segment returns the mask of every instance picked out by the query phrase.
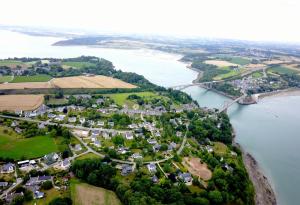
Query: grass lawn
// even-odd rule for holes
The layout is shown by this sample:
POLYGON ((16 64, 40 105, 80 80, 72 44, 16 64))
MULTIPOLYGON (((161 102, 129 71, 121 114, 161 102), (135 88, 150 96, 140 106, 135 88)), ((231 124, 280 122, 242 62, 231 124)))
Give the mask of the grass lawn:
POLYGON ((9 82, 14 78, 11 76, 0 76, 0 83, 9 82))
POLYGON ((24 66, 28 67, 26 63, 16 60, 0 60, 0 66, 16 67, 17 65, 24 66))
POLYGON ((296 71, 288 68, 286 67, 281 66, 278 66, 270 68, 271 72, 281 74, 291 74, 289 75, 293 74, 300 73, 296 71))
POLYGON ((94 186, 84 183, 83 183, 78 180, 72 179, 70 184, 71 192, 71 197, 74 204, 75 205, 121 205, 120 201, 114 192, 106 189, 94 186))
POLYGON ((47 105, 64 105, 68 103, 68 99, 64 98, 58 99, 53 97, 49 97, 51 98, 47 101, 47 105))
POLYGON ((214 152, 218 155, 225 155, 227 153, 228 149, 226 145, 220 142, 214 142, 214 146, 213 148, 214 152))
POLYGON ((81 68, 93 66, 95 66, 95 64, 88 62, 79 62, 65 61, 67 62, 62 62, 62 65, 67 68, 69 67, 78 68, 80 69, 81 68))
POLYGON ((122 105, 131 100, 127 100, 127 97, 134 94, 140 96, 140 97, 148 99, 153 98, 163 98, 163 97, 155 93, 151 92, 138 92, 134 93, 123 93, 109 94, 103 95, 109 97, 114 100, 117 104, 122 106, 122 105))
POLYGON ((45 194, 45 198, 41 199, 35 199, 29 202, 25 203, 25 205, 43 205, 48 204, 54 199, 58 197, 64 197, 66 196, 59 191, 53 188, 52 189, 44 191, 43 189, 43 191, 45 194))
POLYGON ((76 160, 91 159, 98 159, 101 157, 93 153, 88 153, 86 154, 81 156, 77 158, 76 159, 76 160))
POLYGON ((4 128, 0 128, 0 157, 7 157, 12 158, 16 160, 20 160, 23 156, 27 159, 35 158, 43 156, 46 154, 53 152, 57 152, 58 148, 53 139, 47 136, 39 136, 28 138, 24 138, 12 132, 7 133, 7 134, 3 132, 4 128))
POLYGON ((252 72, 252 77, 255 78, 259 78, 263 77, 263 73, 261 72, 254 72, 253 74, 252 72))
POLYGON ((52 79, 52 77, 48 75, 46 75, 40 74, 42 75, 26 76, 15 76, 13 81, 12 82, 12 83, 29 82, 46 82, 52 79))

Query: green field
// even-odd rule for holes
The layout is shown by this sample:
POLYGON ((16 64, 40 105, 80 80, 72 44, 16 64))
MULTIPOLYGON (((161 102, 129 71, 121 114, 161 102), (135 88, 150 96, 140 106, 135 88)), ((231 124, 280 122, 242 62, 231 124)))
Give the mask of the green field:
POLYGON ((261 72, 254 72, 253 74, 252 72, 252 77, 255 78, 259 78, 263 77, 263 73, 261 72))
POLYGON ((64 105, 68 103, 68 99, 64 98, 60 98, 58 99, 51 96, 49 100, 48 100, 46 104, 49 105, 64 105))
POLYGON ((97 155, 93 153, 88 153, 83 155, 82 155, 76 158, 76 160, 91 159, 97 159, 101 158, 97 155))
POLYGON ((57 152, 58 148, 56 144, 55 143, 54 139, 47 136, 38 136, 30 138, 23 138, 23 137, 16 134, 12 131, 11 130, 7 133, 3 133, 5 128, 0 128, 0 157, 7 157, 15 159, 16 160, 20 160, 23 156, 27 159, 35 158, 43 156, 46 154, 53 152, 57 152))
POLYGON ((143 98, 149 99, 154 98, 163 98, 163 97, 155 93, 151 92, 138 92, 134 93, 123 93, 109 94, 103 95, 109 97, 113 100, 115 101, 115 103, 122 106, 123 105, 127 102, 128 103, 127 97, 134 94, 139 96, 143 98))
POLYGON ((0 76, 0 83, 9 82, 14 78, 11 76, 0 76))
POLYGON ((62 62, 62 65, 68 67, 78 68, 82 68, 86 67, 95 66, 95 64, 88 62, 79 62, 65 61, 67 62, 62 62))
POLYGON ((70 182, 71 197, 74 204, 75 205, 121 205, 120 201, 114 192, 106 189, 94 186, 84 183, 80 182, 79 180, 73 179, 70 182))
POLYGON ((25 63, 20 61, 14 60, 0 60, 0 66, 2 66, 15 67, 17 65, 23 66, 27 64, 25 63))
POLYGON ((287 74, 292 75, 290 74, 295 74, 300 73, 296 71, 288 68, 286 67, 281 66, 278 66, 270 68, 270 71, 274 73, 283 74, 287 74))
POLYGON ((245 65, 251 63, 251 60, 246 58, 238 57, 230 57, 230 58, 229 62, 241 65, 245 65))
POLYGON ((61 191, 57 190, 54 188, 53 188, 49 190, 43 190, 44 193, 45 191, 45 195, 46 197, 42 199, 35 199, 29 202, 25 202, 25 205, 43 205, 48 204, 54 199, 58 197, 65 197, 62 193, 61 191))
POLYGON ((15 76, 13 81, 11 82, 13 83, 30 82, 46 82, 52 79, 52 77, 48 75, 40 74, 42 75, 26 76, 15 76))
POLYGON ((241 69, 237 70, 237 71, 227 67, 225 67, 221 69, 229 71, 227 73, 218 75, 213 78, 213 80, 221 80, 236 76, 242 74, 245 70, 246 69, 241 69))

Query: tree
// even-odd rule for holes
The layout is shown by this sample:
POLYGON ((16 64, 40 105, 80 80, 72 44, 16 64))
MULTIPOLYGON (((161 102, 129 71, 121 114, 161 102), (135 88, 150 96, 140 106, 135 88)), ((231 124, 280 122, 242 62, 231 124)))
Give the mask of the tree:
POLYGON ((70 198, 66 197, 62 198, 56 198, 52 200, 49 204, 50 205, 72 205, 72 200, 70 198))
POLYGON ((24 201, 24 196, 19 195, 15 197, 12 201, 10 205, 23 205, 24 201))
POLYGON ((214 191, 210 191, 208 195, 211 202, 213 202, 213 204, 221 204, 223 202, 223 198, 221 192, 220 192, 216 190, 214 191))
POLYGON ((42 183, 41 188, 45 190, 49 190, 50 189, 54 186, 53 185, 51 181, 46 181, 42 183))
POLYGON ((62 89, 57 89, 55 92, 55 98, 60 99, 64 97, 64 94, 62 89))
POLYGON ((122 136, 118 135, 114 137, 113 136, 112 140, 115 145, 123 145, 124 143, 124 138, 122 136))

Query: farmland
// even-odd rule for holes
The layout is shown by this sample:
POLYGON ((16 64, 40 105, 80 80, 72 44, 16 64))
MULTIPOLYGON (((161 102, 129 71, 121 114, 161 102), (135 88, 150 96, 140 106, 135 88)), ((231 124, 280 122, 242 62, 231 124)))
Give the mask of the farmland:
POLYGON ((0 157, 6 157, 16 159, 14 160, 19 160, 24 157, 27 159, 35 158, 40 157, 51 152, 56 152, 57 150, 57 146, 55 143, 54 139, 49 137, 50 136, 38 136, 29 138, 25 138, 21 136, 18 135, 8 128, 7 129, 2 127, 0 127, 0 149, 2 150, 0 153, 0 157))
POLYGON ((13 76, 0 76, 0 83, 9 82, 13 80, 13 76))
POLYGON ((70 77, 56 78, 52 80, 51 79, 51 84, 55 86, 55 87, 64 88, 135 88, 137 87, 133 85, 117 79, 105 76, 101 76, 100 75, 96 76, 78 76, 70 77))
POLYGON ((38 108, 43 103, 44 99, 43 95, 1 95, 0 98, 0 111, 4 111, 5 110, 9 111, 24 110, 24 111, 29 110, 33 110, 38 108))
POLYGON ((15 76, 13 80, 14 81, 10 81, 13 83, 28 82, 46 82, 52 79, 52 77, 48 75, 44 75, 40 74, 42 75, 26 76, 15 76))
POLYGON ((228 61, 235 64, 244 65, 251 63, 251 60, 247 58, 237 57, 230 57, 230 59, 228 61))
MULTIPOLYGON (((121 80, 118 79, 105 76, 98 75, 96 76, 77 76, 69 77, 55 78, 51 80, 48 82, 28 82, 12 83, 0 84, 0 90, 3 89, 3 90, 12 89, 30 89, 51 88, 61 88, 65 89, 72 88, 94 88, 103 89, 108 88, 106 89, 115 88, 136 88, 136 86, 125 82, 121 80)), ((32 79, 31 80, 43 79, 49 78, 45 76, 40 76, 32 79)), ((25 79, 25 80, 29 80, 31 79, 25 79)))
POLYGON ((97 187, 83 183, 80 183, 80 182, 76 180, 72 180, 71 183, 71 194, 73 202, 75 202, 74 205, 92 205, 90 204, 97 205, 120 205, 121 203, 114 192, 107 190, 103 188, 97 187))
POLYGON ((283 74, 290 74, 288 75, 299 73, 299 71, 293 70, 286 67, 281 66, 278 66, 270 68, 270 71, 274 73, 283 74))
POLYGON ((236 66, 238 66, 238 64, 232 63, 227 61, 221 60, 207 60, 203 63, 214 65, 220 67, 236 66))
POLYGON ((6 66, 12 68, 16 68, 18 66, 25 67, 25 68, 29 67, 29 64, 27 63, 22 62, 18 60, 12 60, 8 59, 6 60, 0 60, 0 66, 6 66))

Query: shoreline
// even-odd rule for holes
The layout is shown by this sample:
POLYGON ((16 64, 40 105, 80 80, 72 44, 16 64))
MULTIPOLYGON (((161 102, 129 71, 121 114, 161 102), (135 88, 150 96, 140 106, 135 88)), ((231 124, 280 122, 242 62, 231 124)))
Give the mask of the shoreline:
POLYGON ((247 171, 250 179, 254 187, 255 192, 255 196, 254 201, 255 199, 255 205, 277 205, 277 200, 276 195, 274 191, 274 189, 269 181, 269 180, 265 175, 261 169, 258 163, 255 159, 251 154, 246 152, 241 146, 241 145, 235 142, 234 141, 234 145, 238 147, 241 151, 244 164, 247 171))
POLYGON ((296 96, 300 96, 300 88, 290 88, 286 89, 277 91, 262 93, 256 94, 254 95, 256 96, 258 100, 266 98, 279 97, 296 96))

